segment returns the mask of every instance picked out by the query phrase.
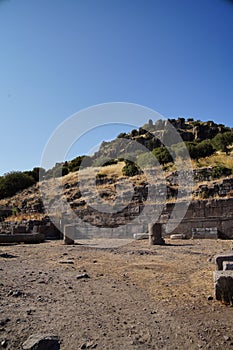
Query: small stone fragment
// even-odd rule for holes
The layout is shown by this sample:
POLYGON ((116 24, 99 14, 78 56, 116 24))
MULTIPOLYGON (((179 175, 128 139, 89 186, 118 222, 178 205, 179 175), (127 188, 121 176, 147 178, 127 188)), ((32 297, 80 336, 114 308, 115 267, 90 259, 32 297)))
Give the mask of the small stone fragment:
POLYGON ((76 278, 79 279, 86 279, 91 277, 86 273, 82 273, 84 274, 77 275, 76 278))
POLYGON ((74 264, 74 261, 72 260, 60 260, 59 263, 62 264, 74 264))
POLYGON ((5 338, 2 342, 1 340, 1 347, 6 348, 8 344, 6 339, 5 338))

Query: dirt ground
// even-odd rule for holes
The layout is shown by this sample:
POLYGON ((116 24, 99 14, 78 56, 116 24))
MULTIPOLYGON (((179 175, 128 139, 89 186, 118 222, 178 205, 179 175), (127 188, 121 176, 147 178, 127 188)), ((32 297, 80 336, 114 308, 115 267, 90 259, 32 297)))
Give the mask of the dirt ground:
POLYGON ((0 245, 0 342, 7 349, 22 349, 23 342, 32 334, 45 333, 59 336, 62 350, 93 349, 123 350, 132 349, 143 350, 152 349, 233 349, 233 308, 211 299, 214 295, 213 290, 213 273, 215 266, 212 262, 213 255, 230 249, 232 242, 217 240, 186 240, 174 241, 166 240, 167 245, 150 247, 147 241, 135 241, 121 247, 102 249, 78 245, 66 246, 60 241, 50 241, 36 245, 0 245), (76 278, 81 274, 86 274, 90 278, 76 278))

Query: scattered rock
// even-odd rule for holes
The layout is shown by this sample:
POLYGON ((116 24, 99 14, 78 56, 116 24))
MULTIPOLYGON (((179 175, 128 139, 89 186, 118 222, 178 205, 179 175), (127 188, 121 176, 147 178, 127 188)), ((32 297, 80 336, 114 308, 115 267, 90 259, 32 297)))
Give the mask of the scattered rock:
POLYGON ((74 264, 74 261, 72 260, 60 260, 59 263, 62 264, 74 264))
POLYGON ((84 343, 83 343, 80 348, 81 349, 92 349, 96 348, 98 344, 96 343, 93 342, 95 341, 88 341, 84 343))
POLYGON ((230 341, 231 340, 230 336, 225 335, 224 337, 223 337, 225 341, 230 341))
POLYGON ((26 350, 59 350, 60 348, 60 344, 59 339, 57 336, 49 335, 31 335, 23 344, 23 349, 26 350))
POLYGON ((86 279, 91 277, 86 273, 82 273, 84 274, 77 275, 76 278, 79 279, 86 279))
POLYGON ((17 290, 13 291, 15 290, 10 290, 8 294, 6 295, 9 296, 18 297, 23 295, 23 293, 19 290, 17 290))
POLYGON ((1 347, 6 348, 8 344, 8 343, 6 339, 5 338, 2 342, 1 340, 1 347))
POLYGON ((4 326, 11 320, 8 318, 4 318, 6 319, 1 319, 0 322, 0 326, 4 326))
POLYGON ((1 252, 0 257, 5 258, 16 258, 16 256, 6 253, 2 253, 1 252))

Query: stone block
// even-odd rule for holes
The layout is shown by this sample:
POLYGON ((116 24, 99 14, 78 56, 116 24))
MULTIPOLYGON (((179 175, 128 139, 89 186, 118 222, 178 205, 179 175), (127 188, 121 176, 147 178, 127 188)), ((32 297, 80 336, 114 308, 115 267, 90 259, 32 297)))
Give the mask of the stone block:
POLYGON ((148 233, 137 233, 133 235, 133 236, 135 240, 139 240, 148 239, 149 237, 148 233))
POLYGON ((215 271, 214 274, 214 282, 215 296, 217 300, 220 300, 225 303, 233 305, 233 271, 215 271))
POLYGON ((223 261, 223 271, 232 270, 233 270, 233 261, 223 261))
POLYGON ((69 224, 64 226, 64 244, 69 245, 70 245, 74 244, 75 234, 75 225, 69 224))
POLYGON ((156 223, 154 224, 148 224, 149 240, 149 244, 152 245, 164 245, 165 243, 164 239, 162 237, 162 225, 160 223, 156 223))
POLYGON ((226 251, 225 253, 219 254, 214 257, 215 262, 217 266, 217 270, 223 270, 223 261, 233 262, 233 253, 231 252, 227 253, 226 251))
POLYGON ((217 239, 218 237, 218 231, 217 227, 207 227, 203 228, 192 228, 192 238, 195 239, 217 239))
POLYGON ((182 239, 186 239, 186 235, 184 234, 183 234, 179 233, 181 234, 174 234, 170 235, 170 239, 173 240, 182 239))

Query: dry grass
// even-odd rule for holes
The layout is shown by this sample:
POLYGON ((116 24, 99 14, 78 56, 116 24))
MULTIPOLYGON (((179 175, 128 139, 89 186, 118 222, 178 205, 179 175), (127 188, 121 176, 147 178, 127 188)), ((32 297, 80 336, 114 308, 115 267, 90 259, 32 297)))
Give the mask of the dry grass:
POLYGON ((233 170, 233 158, 232 151, 230 155, 226 155, 226 154, 222 152, 219 152, 209 157, 204 158, 200 158, 199 161, 192 161, 193 167, 193 168, 197 168, 213 166, 224 166, 228 168, 233 170))
POLYGON ((44 214, 35 213, 33 214, 24 214, 12 215, 6 218, 5 221, 6 222, 16 222, 20 221, 37 220, 42 220, 42 219, 44 216, 44 214))

